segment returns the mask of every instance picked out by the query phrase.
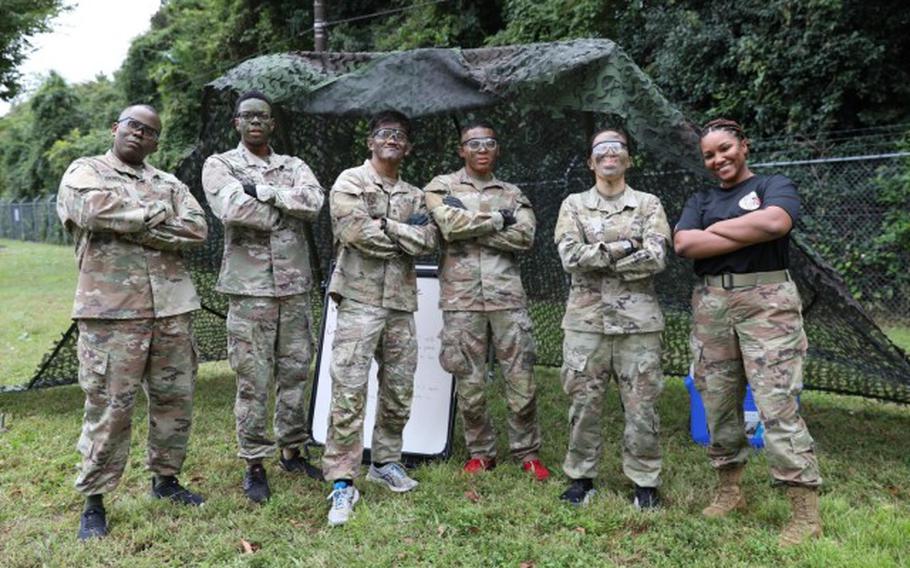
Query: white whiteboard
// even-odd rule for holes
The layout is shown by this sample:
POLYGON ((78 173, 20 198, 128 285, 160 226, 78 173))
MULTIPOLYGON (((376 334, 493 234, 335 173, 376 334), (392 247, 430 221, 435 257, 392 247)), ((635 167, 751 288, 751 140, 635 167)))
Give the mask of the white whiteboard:
MULTIPOLYGON (((418 341, 418 363, 415 375, 413 400, 410 418, 403 432, 403 455, 415 457, 448 457, 451 449, 451 439, 454 420, 454 378, 439 365, 440 342, 439 335, 443 326, 442 313, 438 306, 439 290, 435 267, 418 266, 417 277, 418 311, 414 314, 418 341)), ((319 343, 319 351, 310 412, 312 440, 323 446, 326 442, 331 396, 331 379, 330 374, 331 348, 337 323, 337 305, 327 297, 323 328, 319 343)), ((368 394, 364 424, 364 449, 369 451, 375 420, 378 384, 377 379, 378 366, 373 359, 369 377, 368 394)))

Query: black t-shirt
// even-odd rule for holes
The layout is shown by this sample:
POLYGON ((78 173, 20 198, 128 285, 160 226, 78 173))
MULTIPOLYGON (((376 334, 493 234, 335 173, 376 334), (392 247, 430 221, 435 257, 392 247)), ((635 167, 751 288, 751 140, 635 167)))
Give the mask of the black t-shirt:
MULTIPOLYGON (((795 225, 799 215, 800 199, 795 186, 789 178, 781 175, 756 175, 730 188, 712 188, 700 190, 688 199, 675 230, 704 229, 719 221, 738 217, 755 210, 777 205, 787 212, 795 225)), ((717 275, 725 273, 747 273, 779 270, 788 268, 789 233, 778 239, 748 246, 733 252, 694 261, 694 269, 697 275, 717 275)))

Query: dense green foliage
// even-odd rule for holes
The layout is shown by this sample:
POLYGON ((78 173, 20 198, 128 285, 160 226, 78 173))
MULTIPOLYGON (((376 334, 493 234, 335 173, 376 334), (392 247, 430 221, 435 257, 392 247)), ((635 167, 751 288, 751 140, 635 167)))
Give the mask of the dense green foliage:
MULTIPOLYGON (((422 47, 473 47, 588 37, 609 37, 617 41, 691 119, 697 122, 722 114, 746 123, 754 137, 789 135, 816 140, 832 130, 910 121, 910 72, 906 63, 910 58, 910 14, 899 0, 814 0, 808 3, 795 0, 673 0, 665 2, 582 0, 449 0, 433 3, 402 0, 355 0, 326 4, 331 51, 395 50, 422 47)), ((42 87, 0 120, 0 196, 31 196, 52 191, 70 158, 102 149, 116 108, 132 102, 147 102, 159 107, 165 127, 159 151, 151 161, 172 170, 192 146, 200 129, 201 87, 241 61, 265 53, 312 49, 312 3, 287 0, 166 0, 151 22, 151 30, 133 40, 128 56, 113 81, 102 79, 71 87, 53 73, 42 87)), ((28 14, 53 14, 59 1, 28 2, 28 14)), ((46 18, 19 33, 35 33, 46 18)), ((5 28, 0 28, 0 48, 7 35, 5 28)))
POLYGON ((816 0, 807 2, 788 0, 716 0, 712 2, 689 1, 634 3, 622 14, 618 40, 657 82, 667 96, 694 118, 725 115, 750 125, 754 135, 769 136, 791 131, 811 135, 824 130, 852 128, 907 120, 908 106, 902 102, 910 98, 910 73, 906 64, 910 53, 910 14, 900 0, 816 0))
POLYGON ((5 196, 14 198, 44 195, 54 190, 66 166, 78 156, 103 152, 110 144, 110 127, 122 106, 123 96, 113 83, 104 77, 83 85, 69 86, 59 74, 52 72, 28 101, 15 107, 7 116, 0 119, 0 188, 5 196))
POLYGON ((3 0, 0 4, 0 54, 0 100, 9 100, 20 92, 21 87, 19 83, 20 75, 16 69, 21 64, 30 47, 28 37, 48 30, 51 19, 63 10, 63 0, 3 0))

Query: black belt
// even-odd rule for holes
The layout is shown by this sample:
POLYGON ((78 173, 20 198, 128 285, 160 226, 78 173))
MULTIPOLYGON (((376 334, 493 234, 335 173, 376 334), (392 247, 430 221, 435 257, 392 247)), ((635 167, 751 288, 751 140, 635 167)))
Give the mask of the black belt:
POLYGON ((792 279, 787 269, 774 271, 746 273, 740 274, 727 273, 719 275, 708 275, 703 277, 703 285, 711 287, 718 287, 729 290, 735 288, 740 288, 766 284, 776 284, 791 281, 792 279))

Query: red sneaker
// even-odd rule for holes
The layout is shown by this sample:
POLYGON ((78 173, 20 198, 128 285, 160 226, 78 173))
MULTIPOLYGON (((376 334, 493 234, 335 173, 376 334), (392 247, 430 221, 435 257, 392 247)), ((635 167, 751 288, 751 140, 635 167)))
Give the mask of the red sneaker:
POLYGON ((494 458, 471 458, 463 465, 463 472, 469 474, 475 474, 482 471, 487 471, 491 470, 496 466, 496 462, 494 458))
POLYGON ((543 465, 539 459, 532 459, 524 462, 522 466, 523 470, 532 474, 533 474, 537 481, 546 481, 550 475, 550 471, 543 465))

